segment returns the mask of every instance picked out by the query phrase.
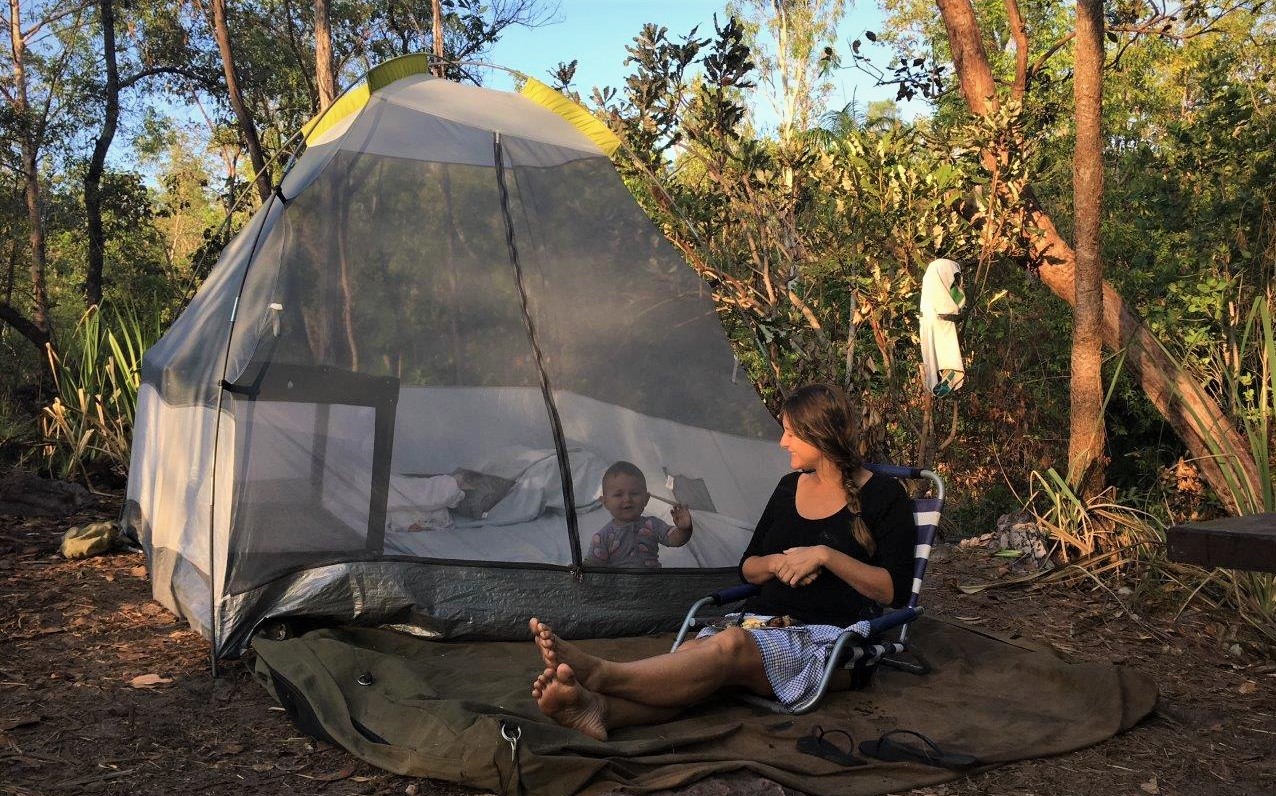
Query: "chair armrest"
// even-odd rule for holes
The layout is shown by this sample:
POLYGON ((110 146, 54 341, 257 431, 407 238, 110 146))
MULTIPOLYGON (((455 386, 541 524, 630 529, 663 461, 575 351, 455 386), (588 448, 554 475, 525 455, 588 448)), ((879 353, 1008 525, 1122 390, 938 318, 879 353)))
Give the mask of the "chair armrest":
POLYGON ((889 477, 905 479, 915 479, 924 477, 922 468, 890 464, 865 462, 863 466, 870 471, 877 474, 889 477))
POLYGON ((701 599, 692 605, 686 615, 672 647, 671 651, 676 651, 696 622, 696 616, 700 609, 710 605, 717 606, 739 601, 756 594, 760 592, 760 587, 753 584, 744 583, 717 591, 701 599))
POLYGON ((745 583, 714 592, 709 596, 713 605, 718 606, 740 601, 760 593, 760 586, 753 584, 745 583))
POLYGON ((869 621, 870 632, 869 637, 875 636, 881 633, 908 623, 917 618, 922 612, 921 607, 907 607, 887 612, 869 621))

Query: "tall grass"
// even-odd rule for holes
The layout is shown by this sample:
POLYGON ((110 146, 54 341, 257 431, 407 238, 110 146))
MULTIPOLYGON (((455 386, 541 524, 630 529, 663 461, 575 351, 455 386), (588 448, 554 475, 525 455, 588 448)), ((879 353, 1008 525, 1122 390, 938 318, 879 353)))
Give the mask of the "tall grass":
POLYGON ((1245 484, 1233 496, 1246 513, 1276 512, 1276 483, 1274 479, 1273 460, 1276 456, 1276 440, 1272 437, 1276 427, 1276 339, 1273 332, 1273 307, 1276 297, 1269 289, 1269 293, 1256 297, 1246 317, 1238 339, 1234 335, 1221 364, 1231 409, 1238 418, 1257 469, 1259 483, 1253 488, 1245 484))
MULTIPOLYGON (((1227 569, 1212 571, 1171 562, 1166 557, 1164 524, 1150 512, 1118 502, 1111 488, 1090 499, 1078 495, 1056 471, 1033 472, 1033 490, 1026 507, 1035 515, 1039 526, 1059 542, 1060 558, 1074 566, 1048 576, 1053 580, 1091 578, 1118 570, 1137 577, 1144 584, 1157 582, 1182 595, 1180 611, 1194 600, 1202 600, 1250 624, 1271 641, 1276 643, 1276 575, 1227 569)), ((1234 504, 1245 514, 1276 511, 1276 485, 1273 481, 1276 440, 1276 337, 1273 333, 1274 294, 1270 290, 1254 300, 1247 313, 1236 315, 1225 347, 1218 354, 1209 380, 1222 386, 1222 403, 1248 445, 1249 451, 1230 450, 1228 440, 1211 440, 1212 452, 1222 462, 1237 462, 1244 453, 1254 460, 1259 478, 1256 486, 1227 468, 1227 487, 1234 504)))
POLYGON ((1034 516, 1039 527, 1048 532, 1059 544, 1059 556, 1063 563, 1072 563, 1074 559, 1085 562, 1092 572, 1124 569, 1148 557, 1155 548, 1164 543, 1164 528, 1155 516, 1146 511, 1119 503, 1115 489, 1110 487, 1093 496, 1085 497, 1077 493, 1064 477, 1052 468, 1043 472, 1032 472, 1033 489, 1027 507, 1034 516))
MULTIPOLYGON (((1256 465, 1258 483, 1255 488, 1245 483, 1232 494, 1245 513, 1276 512, 1276 487, 1274 465, 1276 460, 1276 336, 1273 332, 1273 308, 1276 304, 1276 294, 1269 285, 1266 293, 1255 298, 1238 336, 1233 335, 1228 350, 1221 363, 1231 410, 1238 420, 1256 465)), ((1220 584, 1243 615, 1271 638, 1276 641, 1276 574, 1225 570, 1220 573, 1220 584)))
POLYGON ((61 355, 50 345, 46 351, 57 394, 52 403, 43 410, 40 420, 43 443, 41 451, 50 472, 58 478, 80 477, 91 485, 91 473, 104 467, 118 475, 124 475, 129 461, 131 434, 140 382, 140 367, 143 353, 159 336, 158 322, 144 323, 134 307, 111 308, 109 315, 96 306, 88 309, 77 324, 61 355))

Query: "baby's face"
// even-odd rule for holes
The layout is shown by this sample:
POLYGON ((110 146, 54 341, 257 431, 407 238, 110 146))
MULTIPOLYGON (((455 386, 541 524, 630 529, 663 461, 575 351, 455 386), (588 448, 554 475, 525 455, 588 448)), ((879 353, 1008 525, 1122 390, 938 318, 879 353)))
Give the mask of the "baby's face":
POLYGON ((602 486, 602 503, 616 521, 633 522, 639 519, 649 500, 645 480, 625 473, 619 473, 605 479, 602 486))

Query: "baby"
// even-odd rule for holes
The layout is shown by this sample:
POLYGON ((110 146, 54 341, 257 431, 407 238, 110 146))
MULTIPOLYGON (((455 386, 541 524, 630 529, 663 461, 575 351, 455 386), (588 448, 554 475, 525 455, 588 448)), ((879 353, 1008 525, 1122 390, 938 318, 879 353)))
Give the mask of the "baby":
POLYGON ((690 512, 684 504, 673 504, 670 514, 675 524, 671 526, 659 519, 642 513, 650 498, 643 472, 631 462, 619 461, 607 469, 602 478, 602 504, 614 518, 594 534, 585 562, 590 565, 623 568, 660 568, 658 545, 675 547, 685 545, 689 540, 693 530, 690 512))

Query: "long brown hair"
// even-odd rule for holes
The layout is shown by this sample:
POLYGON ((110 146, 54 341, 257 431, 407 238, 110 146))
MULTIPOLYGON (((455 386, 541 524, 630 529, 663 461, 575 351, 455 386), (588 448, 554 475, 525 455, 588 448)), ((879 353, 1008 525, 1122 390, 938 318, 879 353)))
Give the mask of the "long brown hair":
POLYGON ((846 498, 848 510, 852 513, 852 533, 855 540, 871 555, 875 552, 875 542, 861 516, 860 488, 853 478, 864 463, 858 449, 858 432, 857 417, 845 393, 834 385, 812 384, 797 389, 784 401, 781 414, 787 421, 792 434, 815 447, 838 468, 846 498))

